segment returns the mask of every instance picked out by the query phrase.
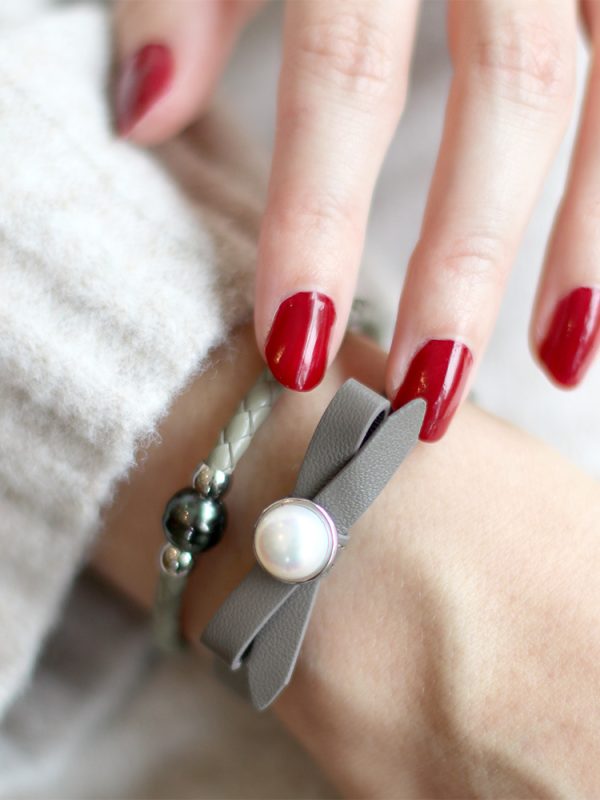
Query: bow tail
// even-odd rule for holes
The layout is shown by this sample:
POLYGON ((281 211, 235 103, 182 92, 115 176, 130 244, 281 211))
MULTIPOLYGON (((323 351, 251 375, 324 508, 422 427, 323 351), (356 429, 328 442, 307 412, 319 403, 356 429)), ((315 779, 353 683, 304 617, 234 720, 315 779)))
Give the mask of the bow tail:
POLYGON ((282 583, 265 572, 259 565, 255 565, 242 582, 228 597, 209 622, 202 634, 201 641, 225 662, 230 669, 237 670, 241 667, 257 636, 281 607, 298 590, 298 585, 282 583))
POLYGON ((260 710, 266 708, 279 694, 289 682, 295 666, 317 595, 320 582, 314 581, 298 586, 294 592, 264 626, 256 637, 244 665, 248 673, 248 688, 253 705, 260 710))

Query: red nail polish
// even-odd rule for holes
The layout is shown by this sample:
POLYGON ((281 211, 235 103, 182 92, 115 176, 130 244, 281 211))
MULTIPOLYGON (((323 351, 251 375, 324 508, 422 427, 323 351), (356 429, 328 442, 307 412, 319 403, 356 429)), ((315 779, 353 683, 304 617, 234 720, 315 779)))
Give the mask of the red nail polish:
POLYGON ((579 383, 591 362, 593 354, 600 339, 600 288, 581 287, 572 291, 558 303, 546 334, 539 351, 540 358, 553 378, 560 384, 566 387, 572 387, 579 383))
POLYGON ((148 44, 124 61, 117 83, 115 101, 117 127, 120 135, 127 135, 157 100, 168 88, 172 80, 174 63, 170 49, 162 44, 148 44))
POLYGON ((265 351, 267 362, 273 374, 280 383, 289 388, 299 391, 307 391, 313 388, 322 380, 327 364, 329 339, 336 317, 334 304, 328 296, 318 292, 299 292, 282 301, 277 311, 266 342, 265 351))
POLYGON ((420 435, 422 441, 433 442, 441 438, 446 431, 460 401, 473 361, 472 353, 464 344, 451 340, 430 340, 424 344, 412 359, 403 382, 397 392, 392 405, 395 410, 413 399, 420 397, 427 401, 427 408, 420 435))

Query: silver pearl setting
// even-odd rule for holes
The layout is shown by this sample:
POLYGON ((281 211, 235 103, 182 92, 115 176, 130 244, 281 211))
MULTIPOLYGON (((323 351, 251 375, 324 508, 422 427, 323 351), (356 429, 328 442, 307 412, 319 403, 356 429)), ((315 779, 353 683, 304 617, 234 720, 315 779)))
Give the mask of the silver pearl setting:
POLYGON ((226 493, 229 487, 231 478, 231 474, 219 469, 214 468, 202 461, 197 467, 192 480, 193 485, 196 490, 205 497, 212 498, 217 498, 226 493))
POLYGON ((171 544, 166 544, 163 548, 160 555, 160 565, 163 572, 172 577, 182 577, 187 575, 193 564, 193 555, 188 551, 182 550, 171 544))
POLYGON ((274 578, 287 583, 302 583, 313 579, 324 573, 332 564, 338 548, 338 536, 335 524, 327 511, 313 501, 302 498, 285 498, 270 505, 262 512, 255 525, 254 540, 254 550, 258 563, 274 578))

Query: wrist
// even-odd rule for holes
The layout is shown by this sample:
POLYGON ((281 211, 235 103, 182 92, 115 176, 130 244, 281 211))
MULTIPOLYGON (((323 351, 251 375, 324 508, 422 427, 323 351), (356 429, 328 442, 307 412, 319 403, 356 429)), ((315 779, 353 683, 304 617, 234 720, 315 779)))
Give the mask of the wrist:
MULTIPOLYGON (((195 466, 210 450, 242 398, 264 367, 256 346, 252 327, 246 326, 235 331, 227 344, 211 354, 209 366, 175 402, 159 430, 156 444, 151 445, 127 481, 119 486, 112 506, 106 511, 104 530, 96 549, 94 563, 101 573, 143 607, 152 606, 156 585, 158 553, 164 541, 160 523, 165 502, 177 490, 190 483, 195 466)), ((229 521, 226 533, 219 545, 201 554, 191 575, 185 595, 182 621, 186 637, 195 641, 218 605, 254 563, 250 533, 260 511, 271 502, 289 493, 293 486, 309 440, 324 409, 342 383, 351 376, 382 392, 384 357, 378 346, 349 332, 335 361, 321 385, 310 393, 283 392, 236 469, 225 499, 229 521)))
MULTIPOLYGON (((347 766, 347 746, 362 754, 370 753, 362 739, 364 715, 382 720, 393 708, 372 684, 372 677, 345 661, 356 646, 377 653, 377 629, 367 620, 369 603, 379 591, 390 590, 386 581, 380 582, 379 548, 395 548, 390 539, 396 512, 386 490, 356 527, 352 542, 324 582, 293 681, 274 706, 274 711, 340 785, 357 786, 357 778, 347 766), (354 625, 344 626, 345 613, 352 613, 354 625), (356 603, 363 607, 348 612, 356 603)), ((151 608, 156 587, 159 552, 165 540, 160 524, 165 503, 173 493, 190 482, 196 464, 208 454, 221 430, 264 366, 256 349, 253 330, 249 326, 235 332, 228 344, 211 355, 210 365, 177 400, 160 428, 158 443, 152 445, 127 482, 120 486, 113 505, 106 513, 105 531, 98 545, 95 564, 105 577, 145 608, 151 608)), ((275 500, 290 493, 312 433, 332 396, 350 376, 383 393, 385 355, 374 343, 349 333, 320 387, 307 394, 283 392, 236 469, 225 499, 229 520, 224 538, 216 547, 200 555, 185 592, 182 619, 185 637, 194 643, 217 608, 254 565, 251 530, 261 510, 275 500)), ((402 647, 402 685, 394 694, 393 715, 402 718, 403 736, 410 738, 418 722, 412 698, 419 696, 419 637, 409 614, 395 614, 396 644, 402 647)), ((367 757, 374 772, 385 774, 380 732, 370 740, 375 748, 367 757)), ((404 593, 395 588, 385 601, 391 608, 408 608, 404 593)), ((396 486, 413 487, 411 458, 402 468, 396 486)), ((419 593, 418 576, 410 577, 415 592, 419 593)), ((368 779, 369 770, 363 764, 360 780, 368 779)))
MULTIPOLYGON (((115 585, 144 607, 151 608, 156 587, 158 553, 165 540, 160 525, 164 504, 173 493, 189 483, 196 464, 210 451, 219 433, 264 366, 256 349, 253 330, 248 327, 238 330, 227 345, 212 355, 209 366, 176 402, 159 430, 159 442, 152 445, 127 482, 120 486, 113 505, 106 513, 104 533, 97 547, 95 566, 115 585)), ((213 613, 254 564, 251 530, 261 510, 274 500, 290 493, 312 433, 331 398, 348 377, 354 377, 379 392, 383 391, 385 356, 377 346, 358 335, 348 334, 336 359, 320 387, 308 394, 283 392, 236 469, 225 499, 229 521, 224 538, 216 547, 200 555, 185 592, 182 619, 185 637, 195 643, 213 613)), ((310 710, 316 724, 323 708, 322 695, 314 687, 327 685, 328 660, 311 660, 309 682, 305 678, 304 658, 299 665, 300 680, 293 680, 276 710, 290 728, 304 740, 308 735, 317 740, 319 732, 299 719, 299 709, 310 710)), ((315 654, 313 637, 306 652, 315 654)), ((352 697, 341 698, 351 709, 352 697)), ((319 750, 326 759, 327 742, 319 750)))
MULTIPOLYGON (((353 530, 352 540, 322 585, 294 678, 275 706, 276 713, 343 790, 351 796, 439 796, 475 794, 508 780, 513 795, 523 790, 517 778, 531 769, 531 753, 539 748, 536 764, 545 758, 549 772, 586 772, 591 762, 586 754, 597 733, 586 711, 595 696, 597 670, 581 681, 574 654, 597 646, 589 636, 599 604, 589 590, 600 568, 596 523, 600 510, 597 485, 552 453, 505 424, 466 405, 441 444, 419 447, 353 530), (573 698, 565 723, 578 733, 568 745, 581 754, 570 769, 559 738, 550 746, 531 719, 556 719, 555 697, 570 686, 573 698), (543 676, 554 669, 552 648, 569 641, 560 672, 549 683, 543 676), (531 749, 506 751, 508 744, 528 740, 531 749), (494 771, 496 753, 507 769, 494 771), (570 616, 552 610, 570 608, 570 616)), ((208 453, 223 426, 263 367, 251 328, 245 328, 211 359, 212 366, 182 394, 161 428, 161 439, 120 489, 106 517, 106 531, 98 549, 97 564, 106 576, 146 607, 151 607, 157 580, 157 556, 163 541, 160 521, 165 501, 191 478, 195 465, 208 453)), ((200 556, 186 598, 184 621, 186 635, 195 642, 211 615, 253 565, 251 530, 261 509, 291 490, 312 432, 332 395, 350 375, 381 392, 385 355, 372 343, 349 334, 322 384, 307 396, 284 392, 238 466, 226 501, 231 521, 221 544, 200 556)))

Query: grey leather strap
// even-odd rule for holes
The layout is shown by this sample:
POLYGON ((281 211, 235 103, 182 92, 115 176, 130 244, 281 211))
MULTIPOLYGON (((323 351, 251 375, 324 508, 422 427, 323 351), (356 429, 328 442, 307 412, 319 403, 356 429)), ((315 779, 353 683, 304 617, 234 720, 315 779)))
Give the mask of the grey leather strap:
MULTIPOLYGON (((415 400, 390 415, 389 401, 351 378, 340 388, 327 408, 314 433, 304 459, 293 495, 313 500, 327 510, 336 524, 341 546, 346 543, 349 530, 382 490, 417 441, 425 411, 424 400, 415 400)), ((301 585, 280 582, 256 565, 218 610, 202 634, 201 640, 233 670, 237 671, 234 684, 248 694, 254 706, 259 709, 267 708, 290 680, 317 595, 320 577, 301 585)))

